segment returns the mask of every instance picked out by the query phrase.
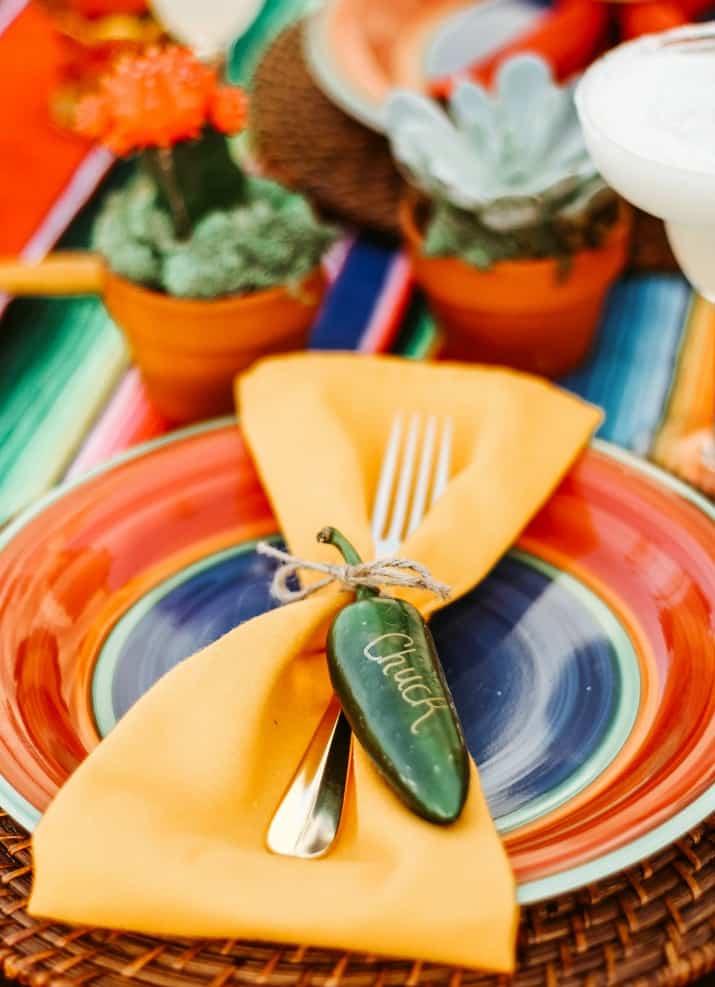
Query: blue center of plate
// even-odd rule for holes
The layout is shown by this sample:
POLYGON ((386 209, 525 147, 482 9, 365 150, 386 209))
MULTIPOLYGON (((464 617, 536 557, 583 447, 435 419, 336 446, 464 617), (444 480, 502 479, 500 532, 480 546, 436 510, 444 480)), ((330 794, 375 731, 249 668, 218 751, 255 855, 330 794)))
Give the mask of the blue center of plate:
MULTIPOLYGON (((506 556, 477 588, 433 617, 431 627, 492 814, 502 832, 518 827, 559 806, 595 779, 607 766, 624 743, 635 721, 640 691, 638 662, 628 635, 601 599, 571 576, 530 555, 515 551, 506 556)), ((94 712, 100 732, 105 735, 140 696, 177 663, 245 621, 273 607, 269 589, 275 563, 257 554, 252 542, 203 559, 151 590, 122 617, 105 642, 96 665, 93 686, 94 712)))

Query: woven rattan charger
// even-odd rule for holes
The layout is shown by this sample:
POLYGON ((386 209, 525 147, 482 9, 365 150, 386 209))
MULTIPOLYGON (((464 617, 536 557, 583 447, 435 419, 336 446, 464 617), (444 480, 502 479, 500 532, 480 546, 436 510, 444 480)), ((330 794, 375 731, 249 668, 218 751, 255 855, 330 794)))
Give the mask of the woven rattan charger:
MULTIPOLYGON (((522 912, 519 940, 519 967, 514 979, 481 975, 472 971, 311 948, 230 941, 161 939, 113 931, 66 927, 32 919, 25 910, 32 876, 29 835, 4 814, 0 819, 0 958, 5 975, 35 987, 72 987, 90 982, 98 987, 113 987, 146 984, 158 987, 256 985, 272 987, 425 987, 429 985, 499 987, 511 982, 517 987, 564 987, 632 984, 656 987, 685 984, 715 968, 715 816, 670 847, 632 869, 578 891, 525 908, 522 912)), ((72 860, 67 860, 67 880, 72 882, 72 860)))

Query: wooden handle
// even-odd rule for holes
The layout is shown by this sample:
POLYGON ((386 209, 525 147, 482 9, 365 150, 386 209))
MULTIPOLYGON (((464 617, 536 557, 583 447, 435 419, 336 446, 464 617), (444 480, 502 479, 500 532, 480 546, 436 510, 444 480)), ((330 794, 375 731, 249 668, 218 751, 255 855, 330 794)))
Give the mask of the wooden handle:
POLYGON ((104 288, 105 268, 100 255, 89 252, 59 251, 38 262, 26 261, 16 258, 0 258, 0 292, 16 295, 47 295, 60 296, 82 294, 101 294, 104 288))

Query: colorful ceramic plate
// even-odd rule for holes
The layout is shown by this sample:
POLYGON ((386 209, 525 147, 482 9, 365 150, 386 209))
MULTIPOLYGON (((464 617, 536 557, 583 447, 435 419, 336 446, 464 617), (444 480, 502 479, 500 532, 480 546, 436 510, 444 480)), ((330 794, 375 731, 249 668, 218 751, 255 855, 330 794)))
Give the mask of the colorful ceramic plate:
POLYGON ((330 0, 306 22, 304 38, 305 51, 313 76, 328 97, 347 113, 373 129, 383 130, 382 108, 390 90, 396 87, 425 89, 430 80, 446 77, 487 56, 532 27, 544 14, 544 5, 531 0, 408 0, 330 0))
MULTIPOLYGON (((525 902, 549 896, 600 878, 663 847, 715 809, 715 531, 712 508, 688 488, 610 446, 597 445, 586 454, 521 537, 519 544, 477 589, 433 618, 432 626, 495 819, 505 837, 525 902)), ((276 537, 274 520, 235 424, 220 421, 169 436, 132 452, 45 499, 3 533, 0 543, 0 698, 0 805, 31 829, 60 784, 124 712, 168 669, 230 628, 270 607, 271 563, 254 551, 257 538, 276 537)))

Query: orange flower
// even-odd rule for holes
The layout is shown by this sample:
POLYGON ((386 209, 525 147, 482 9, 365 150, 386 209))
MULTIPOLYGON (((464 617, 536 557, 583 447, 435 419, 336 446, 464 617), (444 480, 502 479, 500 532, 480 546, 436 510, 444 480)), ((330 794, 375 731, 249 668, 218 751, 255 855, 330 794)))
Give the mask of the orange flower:
POLYGON ((235 87, 227 86, 218 86, 215 92, 210 110, 210 119, 212 123, 219 131, 229 134, 238 133, 245 125, 248 112, 248 100, 244 91, 235 87))
POLYGON ((146 13, 147 9, 146 0, 68 0, 67 5, 70 9, 74 9, 81 15, 87 17, 93 17, 117 15, 140 15, 146 13))
POLYGON ((207 122, 223 133, 235 133, 244 125, 246 114, 246 99, 243 91, 218 85, 214 70, 203 64, 187 49, 176 46, 162 48, 153 47, 141 54, 126 54, 117 61, 111 71, 101 79, 98 92, 81 100, 76 111, 76 129, 86 136, 98 139, 119 155, 147 147, 169 147, 180 141, 198 137, 207 122))

